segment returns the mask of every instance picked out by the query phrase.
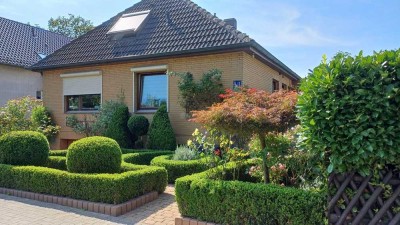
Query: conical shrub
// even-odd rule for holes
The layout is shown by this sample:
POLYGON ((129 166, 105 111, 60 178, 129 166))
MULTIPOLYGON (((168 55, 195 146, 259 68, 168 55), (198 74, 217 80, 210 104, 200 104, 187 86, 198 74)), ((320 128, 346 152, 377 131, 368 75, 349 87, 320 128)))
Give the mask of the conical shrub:
POLYGON ((176 138, 168 116, 167 109, 165 105, 161 106, 155 114, 149 129, 148 136, 147 147, 148 149, 171 150, 175 150, 176 146, 176 138))

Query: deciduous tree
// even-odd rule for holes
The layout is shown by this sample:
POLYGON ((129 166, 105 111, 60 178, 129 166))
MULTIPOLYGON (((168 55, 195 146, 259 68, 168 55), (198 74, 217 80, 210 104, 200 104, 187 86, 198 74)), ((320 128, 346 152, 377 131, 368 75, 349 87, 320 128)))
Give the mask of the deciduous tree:
POLYGON ((294 91, 287 91, 275 92, 271 94, 261 90, 243 88, 236 92, 229 90, 225 94, 220 96, 224 99, 222 103, 213 104, 208 110, 194 111, 192 121, 202 124, 207 128, 214 128, 230 134, 251 135, 256 135, 259 137, 263 154, 263 162, 264 182, 269 183, 269 171, 267 165, 267 156, 268 150, 266 147, 265 137, 266 133, 281 132, 291 127, 296 123, 295 108, 297 100, 297 93, 294 91))

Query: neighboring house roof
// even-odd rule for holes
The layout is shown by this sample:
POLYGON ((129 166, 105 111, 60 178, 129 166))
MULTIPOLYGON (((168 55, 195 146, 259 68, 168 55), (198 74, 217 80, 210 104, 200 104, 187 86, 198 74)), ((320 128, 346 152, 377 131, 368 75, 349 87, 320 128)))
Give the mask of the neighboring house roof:
POLYGON ((38 62, 40 60, 47 55, 49 55, 71 41, 72 39, 65 36, 61 35, 39 28, 4 18, 0 17, 0 64, 4 64, 27 68, 38 62))
POLYGON ((220 50, 230 50, 247 48, 255 51, 276 67, 283 71, 296 80, 300 80, 299 76, 247 35, 239 31, 232 26, 208 12, 189 0, 142 0, 109 20, 105 22, 86 34, 76 39, 37 64, 31 68, 35 70, 42 70, 56 68, 76 66, 137 59, 151 58, 208 52, 220 50), (109 35, 107 33, 119 19, 124 14, 139 12, 146 10, 150 10, 149 17, 143 24, 139 31, 132 35, 116 40, 109 35))

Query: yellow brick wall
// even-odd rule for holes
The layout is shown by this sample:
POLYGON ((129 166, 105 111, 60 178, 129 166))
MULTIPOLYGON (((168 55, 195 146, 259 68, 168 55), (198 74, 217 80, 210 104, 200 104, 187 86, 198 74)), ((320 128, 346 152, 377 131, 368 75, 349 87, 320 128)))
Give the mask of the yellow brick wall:
MULTIPOLYGON (((272 77, 280 81, 289 82, 287 78, 283 78, 278 73, 246 53, 242 52, 214 54, 205 56, 199 56, 175 58, 138 62, 130 62, 107 64, 95 66, 79 67, 67 69, 57 69, 44 72, 43 81, 43 97, 45 105, 51 110, 55 118, 57 124, 61 126, 61 131, 56 141, 52 145, 53 149, 65 148, 65 143, 60 143, 60 139, 79 139, 83 135, 78 135, 69 128, 65 126, 65 119, 67 115, 64 111, 64 98, 62 92, 63 81, 59 74, 99 70, 102 71, 102 98, 103 102, 112 99, 117 99, 117 95, 123 90, 125 98, 125 102, 128 106, 131 112, 133 111, 133 97, 133 72, 131 72, 131 67, 139 67, 163 65, 167 65, 169 72, 190 72, 194 75, 195 79, 200 79, 203 73, 215 68, 219 69, 223 71, 222 78, 223 85, 227 88, 232 88, 233 80, 242 80, 248 86, 262 89, 270 91, 272 84, 272 77)), ((168 106, 170 119, 179 143, 185 143, 195 128, 200 126, 187 121, 185 111, 178 103, 179 97, 177 86, 178 77, 169 77, 169 85, 168 106)), ((153 113, 143 114, 151 120, 153 113)), ((84 115, 77 115, 81 117, 84 115)))
MULTIPOLYGON (((83 137, 75 133, 69 128, 65 126, 65 119, 68 114, 64 113, 62 87, 63 81, 59 74, 98 70, 102 71, 103 86, 102 87, 102 101, 117 99, 117 96, 123 89, 125 97, 125 102, 129 107, 131 113, 133 109, 133 74, 131 71, 131 67, 139 67, 161 65, 168 65, 168 71, 181 72, 191 71, 196 79, 200 79, 203 73, 211 69, 217 68, 223 71, 222 82, 225 87, 231 87, 234 80, 241 80, 243 72, 243 52, 233 53, 217 54, 205 56, 197 56, 182 58, 175 58, 142 62, 133 62, 109 64, 98 66, 79 67, 70 69, 60 69, 45 71, 43 76, 44 84, 43 98, 46 106, 51 110, 57 123, 62 127, 58 138, 52 145, 53 150, 64 146, 60 146, 60 139, 77 139, 83 137)), ((193 131, 198 125, 188 122, 185 116, 185 110, 179 106, 178 100, 179 96, 177 85, 178 78, 174 77, 169 77, 169 115, 175 132, 180 143, 184 143, 190 136, 193 131)), ((151 119, 153 114, 142 114, 151 119)), ((82 117, 82 115, 77 116, 82 117)))
POLYGON ((273 79, 279 81, 280 89, 281 89, 283 83, 287 85, 288 87, 294 85, 290 79, 282 74, 263 63, 249 54, 245 53, 244 56, 244 64, 243 62, 244 67, 243 84, 252 88, 264 90, 271 92, 273 91, 273 79))

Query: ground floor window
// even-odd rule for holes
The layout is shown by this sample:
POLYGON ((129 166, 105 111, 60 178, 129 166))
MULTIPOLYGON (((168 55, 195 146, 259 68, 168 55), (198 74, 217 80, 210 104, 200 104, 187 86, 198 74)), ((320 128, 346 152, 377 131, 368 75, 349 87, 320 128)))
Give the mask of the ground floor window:
POLYGON ((101 95, 99 94, 92 94, 88 95, 74 95, 66 96, 65 95, 66 111, 96 111, 100 109, 101 99, 101 95))
POLYGON ((162 105, 167 105, 167 75, 164 73, 148 73, 146 74, 139 74, 138 103, 137 108, 140 110, 153 110, 157 109, 162 105))
POLYGON ((284 90, 288 90, 288 86, 286 84, 282 83, 282 89, 284 90))

